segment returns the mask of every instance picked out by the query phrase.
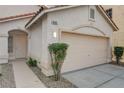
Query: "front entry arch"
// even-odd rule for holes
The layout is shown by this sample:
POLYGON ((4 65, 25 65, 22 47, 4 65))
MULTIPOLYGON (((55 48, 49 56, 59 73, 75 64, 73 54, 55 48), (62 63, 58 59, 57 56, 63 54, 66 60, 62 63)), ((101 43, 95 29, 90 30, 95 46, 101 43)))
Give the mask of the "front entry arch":
POLYGON ((14 31, 9 31, 8 34, 9 34, 8 41, 8 47, 9 59, 15 59, 22 58, 26 58, 27 56, 27 33, 23 31, 17 30, 12 30, 14 31))

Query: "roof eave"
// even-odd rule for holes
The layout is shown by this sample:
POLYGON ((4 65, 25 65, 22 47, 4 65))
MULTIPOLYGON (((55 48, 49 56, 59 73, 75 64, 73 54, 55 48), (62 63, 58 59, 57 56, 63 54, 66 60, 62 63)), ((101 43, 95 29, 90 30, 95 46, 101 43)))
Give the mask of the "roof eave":
POLYGON ((109 17, 106 13, 104 9, 101 5, 97 5, 97 7, 101 12, 103 15, 107 20, 108 22, 109 20, 109 23, 112 27, 114 31, 118 31, 119 29, 112 19, 110 18, 109 17))
POLYGON ((26 30, 27 29, 37 20, 45 14, 50 12, 60 10, 69 8, 74 7, 81 6, 79 5, 70 5, 72 6, 67 6, 61 7, 53 8, 46 10, 44 10, 38 14, 37 15, 37 16, 30 20, 25 26, 26 30))
POLYGON ((35 16, 35 12, 31 12, 33 13, 29 13, 18 15, 12 16, 1 18, 0 19, 0 23, 11 21, 19 19, 30 18, 28 17, 33 17, 34 14, 35 16))
MULTIPOLYGON (((74 5, 71 6, 59 7, 46 10, 44 10, 41 12, 40 12, 29 21, 25 26, 26 29, 30 28, 33 24, 34 22, 35 24, 35 20, 36 21, 46 13, 59 10, 68 8, 80 6, 81 5, 77 5, 73 6, 74 5)), ((104 16, 109 22, 108 22, 112 27, 114 31, 118 31, 119 29, 111 18, 109 18, 109 17, 106 13, 104 9, 101 5, 97 5, 97 8, 101 11, 104 16)))

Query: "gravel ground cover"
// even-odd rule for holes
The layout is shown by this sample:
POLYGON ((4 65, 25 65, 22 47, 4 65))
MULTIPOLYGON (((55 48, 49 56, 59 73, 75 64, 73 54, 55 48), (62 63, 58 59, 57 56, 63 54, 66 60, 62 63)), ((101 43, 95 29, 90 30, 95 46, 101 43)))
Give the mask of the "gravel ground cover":
POLYGON ((2 64, 0 65, 1 67, 2 76, 1 74, 0 78, 0 88, 15 88, 16 87, 15 83, 14 78, 13 68, 11 63, 6 63, 8 64, 2 64))
POLYGON ((46 87, 51 88, 76 88, 76 86, 72 84, 72 83, 67 80, 63 78, 62 77, 61 81, 55 81, 53 77, 52 76, 50 77, 45 76, 41 71, 41 69, 37 67, 33 67, 29 66, 32 70, 37 76, 46 86, 46 87))

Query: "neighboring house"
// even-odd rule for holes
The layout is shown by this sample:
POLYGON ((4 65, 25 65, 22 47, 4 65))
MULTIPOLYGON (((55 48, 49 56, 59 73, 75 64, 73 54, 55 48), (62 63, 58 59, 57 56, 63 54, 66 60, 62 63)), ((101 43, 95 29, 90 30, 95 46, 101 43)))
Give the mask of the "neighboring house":
POLYGON ((26 52, 27 54, 27 40, 25 40, 27 37, 27 33, 28 33, 25 29, 25 25, 32 17, 33 16, 34 16, 41 7, 40 6, 22 5, 18 6, 18 5, 13 6, 9 5, 1 5, 0 8, 0 63, 7 63, 9 59, 12 59, 25 57, 27 56, 26 52), (22 48, 23 46, 23 50, 22 48))
POLYGON ((11 21, 3 23, 1 23, 0 28, 4 34, 1 34, 0 41, 1 45, 0 49, 1 53, 0 62, 2 63, 6 63, 10 59, 25 58, 30 57, 34 58, 38 60, 38 65, 42 70, 43 73, 48 76, 52 74, 50 57, 48 49, 48 45, 55 42, 64 42, 69 44, 69 47, 67 52, 67 56, 63 65, 62 72, 66 72, 80 69, 105 63, 111 62, 112 60, 111 52, 112 48, 112 35, 113 31, 117 31, 119 29, 118 28, 115 24, 107 15, 105 11, 102 6, 94 6, 86 5, 82 6, 79 5, 75 6, 60 6, 56 7, 48 8, 45 7, 40 9, 42 11, 37 12, 30 20, 28 18, 19 20, 11 21), (28 22, 26 21, 29 20, 28 22))
MULTIPOLYGON (((103 6, 105 10, 106 10, 111 13, 109 14, 112 16, 112 20, 114 20, 119 28, 119 31, 113 33, 113 47, 116 46, 120 46, 124 47, 124 6, 122 5, 117 5, 119 6, 115 5, 107 5, 103 6)), ((120 61, 124 62, 124 56, 123 54, 123 59, 120 61)))

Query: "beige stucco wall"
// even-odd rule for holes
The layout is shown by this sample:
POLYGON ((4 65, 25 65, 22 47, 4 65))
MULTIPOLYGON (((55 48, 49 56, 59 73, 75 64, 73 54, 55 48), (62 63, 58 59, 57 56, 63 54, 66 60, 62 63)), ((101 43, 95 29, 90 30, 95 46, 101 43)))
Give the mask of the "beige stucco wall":
MULTIPOLYGON (((77 30, 74 30, 73 32, 81 33, 84 34, 100 36, 106 36, 110 38, 109 44, 108 48, 109 47, 107 56, 108 58, 108 62, 112 61, 111 60, 111 38, 113 31, 111 27, 107 22, 97 10, 95 6, 79 6, 81 7, 74 8, 63 10, 53 12, 49 13, 48 14, 48 30, 46 31, 50 32, 48 34, 48 44, 54 42, 59 42, 59 39, 61 39, 60 30, 62 31, 63 30, 71 31, 72 30, 68 30, 68 29, 72 29, 77 27, 77 30), (95 9, 96 10, 95 21, 95 22, 89 20, 89 7, 91 7, 95 9), (57 32, 58 35, 57 38, 54 38, 53 36, 53 32, 57 32), (57 21, 58 25, 52 25, 51 22, 53 21, 57 21), (97 30, 91 27, 95 27, 99 29, 101 29, 99 30, 105 34, 105 35, 102 34, 97 30), (87 25, 90 27, 85 27, 85 25, 87 25), (80 26, 82 27, 79 27, 80 26)), ((48 55, 49 59, 49 63, 50 62, 50 58, 48 55)))
MULTIPOLYGON (((32 17, 26 17, 26 18, 9 21, 3 22, 0 23, 0 63, 7 63, 8 61, 9 56, 8 55, 8 32, 13 30, 20 31, 25 31, 27 34, 28 32, 27 30, 26 32, 25 25, 31 18, 32 17)), ((29 13, 36 12, 40 9, 40 6, 36 5, 0 5, 0 13, 1 11, 0 16, 0 18, 3 18, 13 16, 25 14, 29 13)))
POLYGON ((104 6, 102 6, 106 9, 112 8, 112 14, 113 12, 112 17, 113 21, 116 23, 119 28, 119 31, 118 32, 114 32, 114 36, 113 34, 114 37, 113 42, 114 46, 118 46, 116 45, 120 46, 124 46, 124 17, 123 19, 124 15, 124 6, 122 5, 111 5, 107 6, 108 5, 104 6))
POLYGON ((47 59, 47 55, 48 55, 46 51, 47 45, 47 35, 46 37, 47 33, 46 34, 47 30, 46 31, 47 27, 46 28, 47 25, 46 26, 47 18, 45 15, 44 17, 41 22, 41 20, 40 20, 33 26, 29 29, 28 30, 29 34, 29 38, 28 51, 28 56, 33 58, 37 60, 37 61, 41 63, 38 63, 38 66, 42 68, 45 67, 45 61, 47 61, 48 57, 47 59), (43 67, 40 66, 44 65, 43 66, 43 67))
MULTIPOLYGON (((116 46, 123 46, 124 48, 124 5, 105 5, 103 6, 105 10, 106 9, 112 8, 112 14, 113 12, 112 16, 113 18, 112 17, 113 20, 117 25, 119 29, 119 31, 113 33, 113 47, 116 46)), ((124 55, 123 58, 122 62, 124 62, 124 55)))
POLYGON ((25 25, 29 20, 31 18, 27 18, 25 19, 17 20, 1 23, 0 24, 0 64, 3 63, 7 63, 8 61, 9 56, 8 53, 8 34, 9 36, 8 32, 13 30, 20 31, 21 31, 21 30, 26 32, 27 34, 26 28, 25 30, 25 25))
MULTIPOLYGON (((34 29, 31 28, 34 33, 36 33, 35 30, 36 28, 36 31, 40 31, 43 33, 39 36, 42 36, 42 40, 40 39, 42 42, 37 41, 39 42, 37 43, 42 43, 42 47, 41 67, 44 74, 48 75, 48 76, 52 74, 51 63, 50 57, 48 49, 48 45, 51 43, 55 42, 59 42, 61 38, 61 31, 65 31, 70 32, 68 31, 79 33, 90 35, 99 36, 108 37, 109 39, 108 49, 107 60, 109 63, 111 60, 111 48, 112 44, 111 43, 112 39, 111 38, 113 31, 112 27, 111 27, 99 12, 98 12, 96 7, 94 6, 80 6, 78 7, 73 8, 57 11, 56 11, 48 13, 46 17, 46 21, 42 21, 44 22, 40 23, 40 26, 38 26, 35 24, 33 25, 34 29), (89 7, 91 7, 95 9, 96 10, 95 21, 90 21, 89 18, 89 7), (53 37, 53 33, 56 32, 57 34, 57 38, 53 37), (56 25, 51 22, 56 21, 57 23, 56 25), (42 31, 40 30, 42 29, 42 31), (41 27, 42 25, 42 28, 41 27)), ((41 21, 41 19, 38 20, 41 21)), ((37 36, 36 34, 37 38, 39 35, 37 36)), ((31 42, 33 43, 32 40, 31 42)), ((39 49, 38 47, 37 49, 39 49)), ((30 29, 29 30, 30 32, 30 29)))
POLYGON ((0 18, 12 16, 18 15, 22 14, 35 12, 39 10, 40 8, 40 6, 36 5, 0 5, 0 10, 1 14, 0 12, 0 18))

